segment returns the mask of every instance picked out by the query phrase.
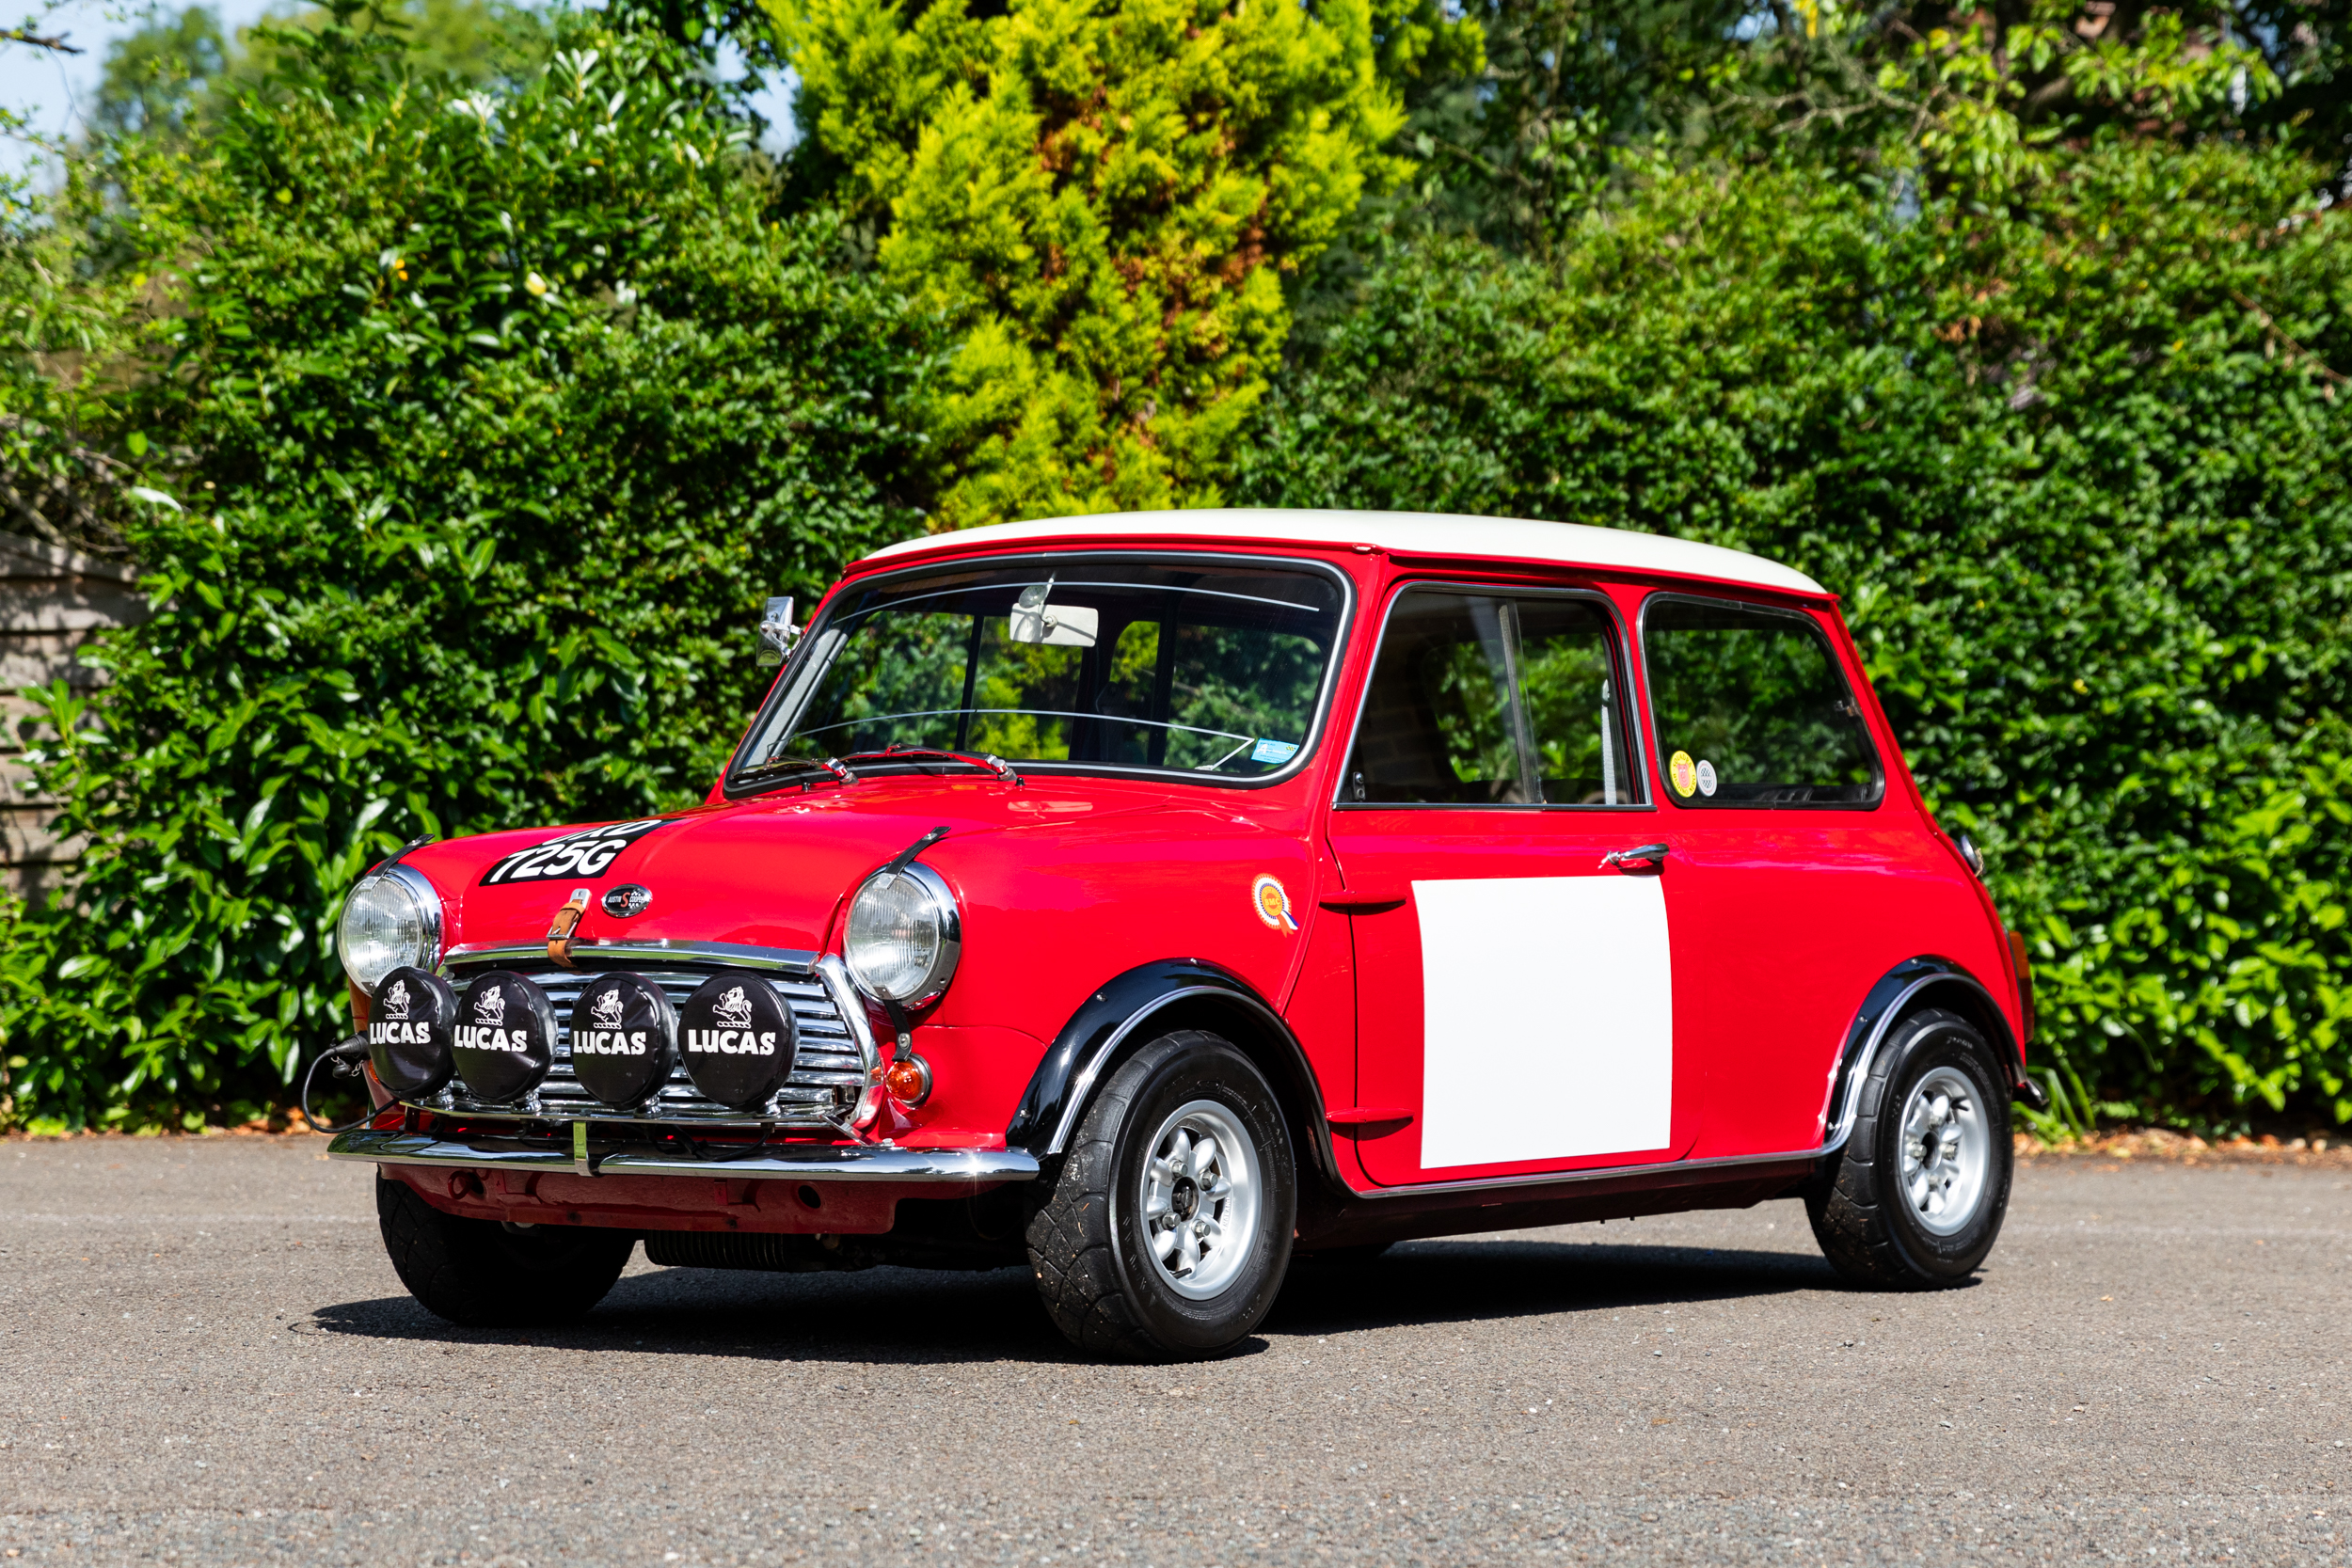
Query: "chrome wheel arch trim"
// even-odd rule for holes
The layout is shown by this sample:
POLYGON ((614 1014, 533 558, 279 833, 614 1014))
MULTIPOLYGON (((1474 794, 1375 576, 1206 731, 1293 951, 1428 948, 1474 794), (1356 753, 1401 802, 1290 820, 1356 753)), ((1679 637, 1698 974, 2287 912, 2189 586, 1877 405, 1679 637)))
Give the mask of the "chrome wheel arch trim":
POLYGON ((2023 1053, 1992 991, 1961 965, 1936 956, 1921 956, 1896 966, 1872 988, 1872 995, 1865 999, 1850 1030, 1849 1042, 1833 1069, 1820 1154, 1825 1156, 1841 1152, 1859 1118, 1861 1094, 1883 1040, 1924 993, 1939 988, 1959 988, 1974 993, 1996 1037, 1987 1041, 1997 1051, 2007 1044, 2012 1088, 2026 1080, 2023 1053), (1892 995, 1873 1006, 1875 997, 1895 986, 1892 995))
POLYGON ((1162 994, 1121 1022, 1102 1045, 1090 1053, 1071 1082, 1066 1100, 1045 1151, 1056 1155, 1066 1152, 1079 1118, 1091 1101, 1092 1092, 1104 1066, 1119 1057, 1120 1049, 1141 1026, 1168 1006, 1190 997, 1232 998, 1235 993, 1223 986, 1193 986, 1175 989, 1162 994))
POLYGON ((1165 958, 1138 965, 1101 984, 1067 1021, 1040 1060, 1007 1128, 1008 1146, 1026 1148, 1042 1159, 1063 1155, 1102 1080, 1125 1058, 1147 1024, 1187 1004, 1211 1004, 1248 1020, 1260 1040, 1232 1039, 1265 1073, 1291 1127, 1302 1178, 1311 1169, 1336 1197, 1355 1193, 1338 1169, 1321 1084, 1295 1036, 1280 1014, 1241 978, 1213 962, 1196 958, 1165 958))

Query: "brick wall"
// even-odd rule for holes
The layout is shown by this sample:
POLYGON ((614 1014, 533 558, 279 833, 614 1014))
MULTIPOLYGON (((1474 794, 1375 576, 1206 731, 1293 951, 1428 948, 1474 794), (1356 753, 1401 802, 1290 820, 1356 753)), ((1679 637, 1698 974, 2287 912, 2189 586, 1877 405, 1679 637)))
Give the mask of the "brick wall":
POLYGON ((6 721, 0 746, 0 863, 11 892, 32 897, 56 885, 80 853, 79 840, 58 841, 55 835, 56 801, 32 792, 17 721, 35 706, 18 694, 20 688, 48 684, 61 676, 85 690, 99 684, 103 673, 73 661, 75 651, 99 628, 144 620, 148 608, 132 567, 24 536, 0 532, 0 707, 6 721))

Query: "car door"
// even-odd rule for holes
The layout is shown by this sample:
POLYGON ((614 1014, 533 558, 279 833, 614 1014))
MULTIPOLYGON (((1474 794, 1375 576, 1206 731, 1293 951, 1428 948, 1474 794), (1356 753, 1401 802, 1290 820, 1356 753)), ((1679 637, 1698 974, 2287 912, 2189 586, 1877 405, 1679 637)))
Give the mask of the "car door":
POLYGON ((1661 872, 1675 939, 1677 1048, 1702 1107, 1693 1158, 1724 1158, 1803 1149, 1819 1144, 1828 1092, 1855 1008, 1880 975, 1915 953, 1908 922, 1894 917, 1906 878, 1947 874, 1920 858, 1933 844, 1906 798, 1888 799, 1885 768, 1858 697, 1859 673, 1849 671, 1823 618, 1807 610, 1678 592, 1651 594, 1640 610, 1645 675, 1668 858, 1661 872))
POLYGON ((1357 1103, 1333 1117, 1374 1182, 1403 1184, 1669 1159, 1689 1137, 1674 1061, 1673 982, 1664 894, 1651 862, 1606 859, 1654 835, 1656 822, 1627 726, 1626 648, 1614 610, 1602 594, 1416 583, 1392 597, 1327 833, 1345 887, 1324 901, 1348 914, 1358 992, 1357 1103))

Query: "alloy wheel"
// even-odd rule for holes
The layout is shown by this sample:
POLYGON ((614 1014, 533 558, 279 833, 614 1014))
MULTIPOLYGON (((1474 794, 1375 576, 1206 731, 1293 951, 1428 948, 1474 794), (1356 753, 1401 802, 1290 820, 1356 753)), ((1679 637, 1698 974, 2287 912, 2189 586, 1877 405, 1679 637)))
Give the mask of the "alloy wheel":
POLYGON ((1964 1074, 1950 1067, 1938 1067, 1922 1077, 1906 1101, 1900 1124, 1901 1192, 1915 1220, 1931 1234, 1951 1236, 1973 1221, 1983 1197, 1992 1163, 1992 1131, 1979 1094, 1964 1074))
POLYGON ((1152 1137, 1139 1180, 1139 1206, 1148 1248, 1164 1282, 1180 1294, 1198 1300, 1217 1294, 1243 1271, 1259 1227, 1263 1184, 1256 1147, 1233 1113, 1215 1101, 1200 1100, 1183 1105, 1167 1117, 1152 1137))

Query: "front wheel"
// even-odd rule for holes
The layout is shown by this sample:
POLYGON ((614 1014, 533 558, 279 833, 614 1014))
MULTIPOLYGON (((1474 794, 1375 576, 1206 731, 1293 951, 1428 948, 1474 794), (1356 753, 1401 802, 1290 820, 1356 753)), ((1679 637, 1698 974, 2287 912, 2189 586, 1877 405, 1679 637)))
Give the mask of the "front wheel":
POLYGON ((1957 1284, 1975 1272, 1994 1243, 2005 1215, 2012 1168, 2007 1078, 1996 1073, 1994 1052, 1968 1021, 1943 1009, 1926 1009, 1899 1021, 1883 1043, 1862 1088, 1859 1116, 1827 1185, 1806 1198, 1814 1232, 1830 1262, 1851 1282, 1876 1290, 1930 1289, 1957 1284))
POLYGON ((1139 1360, 1196 1359, 1228 1350, 1256 1327, 1270 1307, 1287 1271, 1295 1222, 1295 1170, 1285 1118, 1259 1069, 1230 1043, 1206 1032, 1182 1031, 1153 1040, 1120 1068, 1087 1112, 1058 1175, 1033 1212, 1026 1234, 1033 1271, 1048 1311, 1062 1334, 1083 1350, 1139 1360))
POLYGON ((447 1214, 430 1205, 405 1182, 381 1174, 375 1184, 381 1233, 396 1274, 417 1300, 437 1316, 461 1326, 516 1326, 571 1322, 586 1314, 611 1289, 628 1264, 636 1240, 631 1232, 592 1227, 516 1226, 447 1214))

